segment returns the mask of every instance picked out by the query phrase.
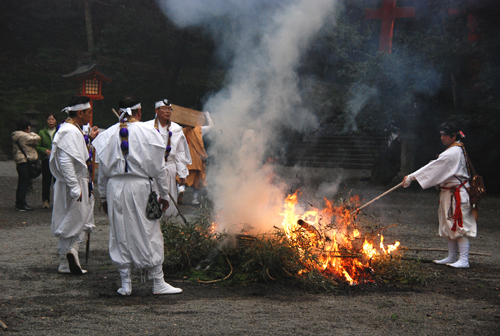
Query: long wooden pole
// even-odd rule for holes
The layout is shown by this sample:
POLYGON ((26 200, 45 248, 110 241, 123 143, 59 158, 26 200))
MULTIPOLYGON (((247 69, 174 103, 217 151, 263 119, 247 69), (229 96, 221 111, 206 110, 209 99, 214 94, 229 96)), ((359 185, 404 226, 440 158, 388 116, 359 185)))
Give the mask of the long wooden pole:
MULTIPOLYGON (((447 249, 431 248, 401 248, 405 250, 425 251, 435 251, 444 252, 448 252, 448 250, 447 249)), ((482 253, 478 252, 469 252, 469 255, 474 255, 487 256, 491 256, 491 254, 482 253)))
POLYGON ((185 224, 188 225, 188 223, 186 219, 181 212, 176 202, 173 197, 170 193, 169 191, 168 194, 170 198, 178 212, 185 224))
POLYGON ((374 199, 365 204, 351 213, 352 214, 359 212, 362 209, 374 202, 391 192, 395 190, 403 185, 403 182, 402 182, 385 192, 374 199))
POLYGON ((114 114, 119 118, 120 118, 120 116, 113 107, 112 109, 111 109, 114 114))
MULTIPOLYGON (((92 171, 91 175, 92 189, 96 188, 95 187, 94 183, 95 177, 95 173, 96 165, 95 161, 96 157, 96 151, 94 147, 92 146, 92 171)), ((85 262, 88 266, 88 261, 90 246, 90 232, 87 232, 86 250, 85 257, 85 262)), ((92 195, 94 192, 94 190, 92 190, 92 195)))

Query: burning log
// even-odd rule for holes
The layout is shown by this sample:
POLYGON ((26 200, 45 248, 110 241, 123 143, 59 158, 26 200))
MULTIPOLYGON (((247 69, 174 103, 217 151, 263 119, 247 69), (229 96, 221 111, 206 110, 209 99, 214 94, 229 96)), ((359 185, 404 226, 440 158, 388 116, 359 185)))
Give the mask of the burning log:
POLYGON ((320 235, 317 229, 313 226, 301 219, 299 219, 296 223, 308 232, 318 238, 320 237, 320 235))
POLYGON ((303 259, 303 265, 307 271, 317 271, 330 279, 342 280, 352 285, 362 282, 372 281, 371 261, 385 255, 389 255, 398 248, 399 242, 385 246, 383 242, 383 236, 378 233, 392 226, 388 226, 371 233, 363 234, 357 229, 356 216, 352 215, 358 211, 352 212, 352 204, 359 204, 359 197, 355 196, 342 200, 340 206, 334 206, 332 202, 325 199, 326 207, 322 210, 313 209, 299 215, 295 211, 295 206, 297 202, 297 192, 288 196, 283 207, 283 218, 282 226, 287 237, 298 250, 303 259), (376 244, 374 240, 380 236, 380 242, 376 244), (315 255, 317 258, 309 259, 309 255, 315 255))
POLYGON ((235 237, 237 241, 239 246, 249 246, 251 245, 256 241, 256 237, 251 235, 240 234, 236 234, 235 237))

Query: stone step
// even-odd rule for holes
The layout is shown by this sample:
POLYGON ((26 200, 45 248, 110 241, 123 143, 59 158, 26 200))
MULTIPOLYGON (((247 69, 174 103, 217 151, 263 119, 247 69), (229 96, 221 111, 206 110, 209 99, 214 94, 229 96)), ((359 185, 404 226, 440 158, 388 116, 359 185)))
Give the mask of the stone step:
POLYGON ((296 165, 306 167, 340 168, 351 169, 371 169, 375 161, 379 156, 382 150, 387 147, 387 137, 354 136, 344 135, 342 136, 324 136, 312 139, 300 140, 294 143, 293 148, 297 148, 287 159, 286 165, 291 166, 296 165))

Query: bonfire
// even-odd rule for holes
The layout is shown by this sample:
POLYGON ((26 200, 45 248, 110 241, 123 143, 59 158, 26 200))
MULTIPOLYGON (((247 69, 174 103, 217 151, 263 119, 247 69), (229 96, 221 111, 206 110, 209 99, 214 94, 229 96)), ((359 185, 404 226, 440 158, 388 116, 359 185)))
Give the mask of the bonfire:
POLYGON ((299 191, 285 198, 280 214, 282 218, 281 225, 274 226, 274 230, 253 236, 244 231, 234 236, 237 242, 236 248, 227 242, 231 240, 229 235, 218 230, 217 220, 213 221, 213 209, 207 203, 200 208, 200 217, 186 224, 164 222, 163 228, 165 243, 165 261, 164 268, 172 272, 181 271, 190 279, 205 283, 224 281, 237 283, 283 280, 291 278, 300 279, 310 288, 329 290, 340 283, 354 285, 378 280, 407 282, 414 280, 424 283, 426 278, 421 271, 410 265, 403 264, 397 241, 386 246, 381 232, 391 226, 382 227, 368 216, 358 216, 360 199, 356 196, 341 199, 335 203, 325 199, 326 206, 322 210, 314 209, 303 212, 298 204, 299 191))
POLYGON ((332 201, 325 199, 326 206, 323 210, 314 209, 301 214, 296 214, 296 206, 298 202, 298 191, 286 198, 281 215, 283 216, 282 228, 292 245, 302 252, 311 251, 317 256, 313 260, 304 258, 304 268, 301 272, 309 272, 313 269, 330 278, 343 280, 352 285, 358 284, 360 282, 372 281, 370 262, 375 258, 381 255, 388 255, 396 251, 400 243, 396 241, 393 245, 384 246, 384 237, 377 231, 363 234, 356 223, 356 213, 355 208, 359 206, 359 196, 350 197, 348 201, 341 201, 339 206, 334 206, 332 201))

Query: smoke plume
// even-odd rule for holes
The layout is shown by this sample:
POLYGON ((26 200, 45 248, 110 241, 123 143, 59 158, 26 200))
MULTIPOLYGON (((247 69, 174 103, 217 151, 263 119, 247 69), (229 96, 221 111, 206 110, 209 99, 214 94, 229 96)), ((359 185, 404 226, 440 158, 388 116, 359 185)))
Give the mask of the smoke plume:
POLYGON ((300 61, 310 42, 327 20, 334 20, 336 0, 307 1, 303 0, 157 0, 160 6, 171 20, 180 27, 199 26, 210 31, 218 47, 218 55, 228 63, 227 84, 222 90, 209 97, 203 109, 211 112, 215 125, 209 153, 213 160, 207 172, 209 191, 219 215, 218 224, 230 232, 235 232, 247 224, 262 232, 281 222, 279 215, 287 186, 273 174, 272 165, 266 164, 266 151, 280 143, 277 129, 282 127, 300 131, 309 130, 317 126, 317 119, 302 101, 297 71, 300 61))

